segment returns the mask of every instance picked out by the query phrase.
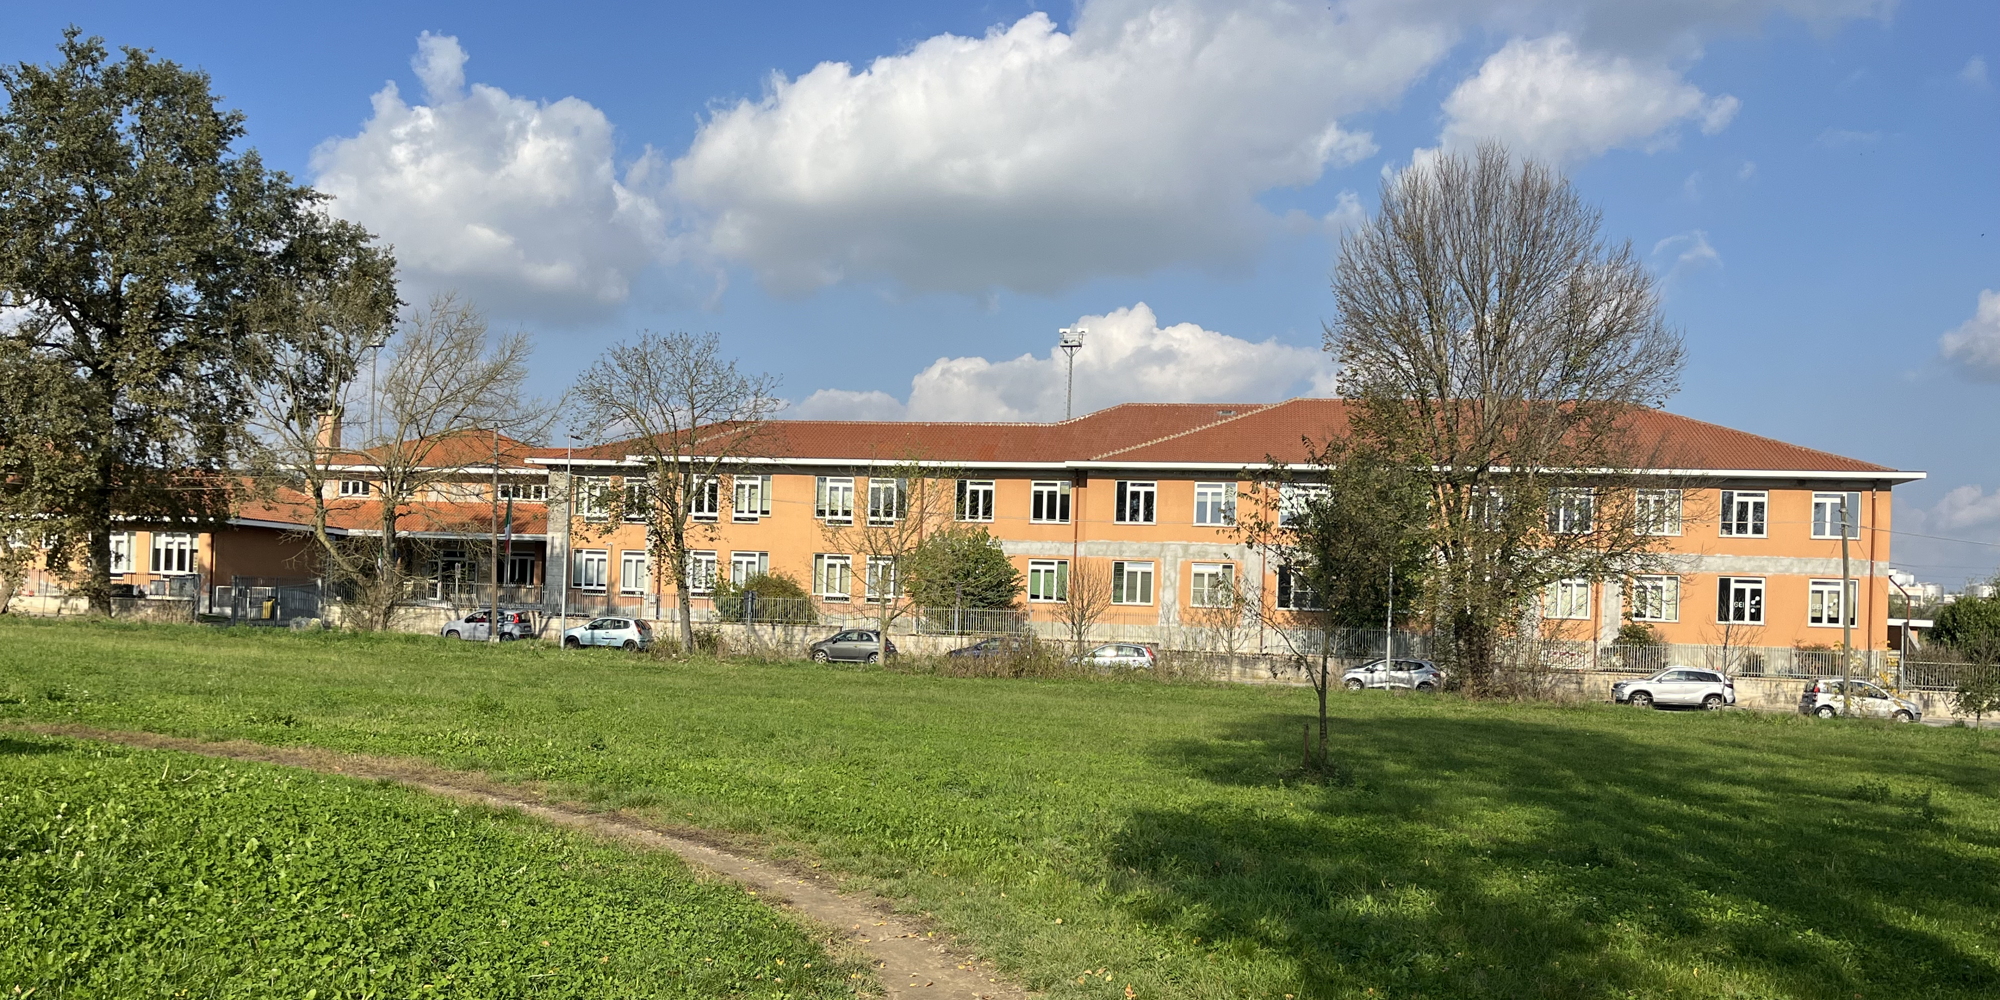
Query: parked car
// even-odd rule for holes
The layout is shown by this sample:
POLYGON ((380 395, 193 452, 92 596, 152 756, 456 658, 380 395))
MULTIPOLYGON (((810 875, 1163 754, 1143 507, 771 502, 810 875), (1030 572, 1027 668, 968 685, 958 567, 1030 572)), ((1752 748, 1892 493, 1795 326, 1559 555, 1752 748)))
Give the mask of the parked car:
POLYGON ((1444 673, 1428 660, 1397 659, 1391 663, 1379 659, 1345 671, 1342 677, 1342 685, 1351 692, 1369 688, 1394 688, 1433 692, 1443 689, 1444 673))
MULTIPOLYGON (((488 640, 491 634, 488 624, 489 612, 479 611, 446 623, 439 631, 443 637, 483 642, 488 640)), ((502 611, 500 615, 500 641, 513 641, 534 633, 530 615, 524 612, 502 611)))
POLYGON ((650 623, 643 619, 619 617, 599 617, 583 625, 563 631, 561 644, 568 649, 586 646, 613 646, 635 651, 648 649, 653 641, 653 633, 650 623))
POLYGON ((1831 718, 1845 714, 1866 718, 1880 718, 1903 722, 1914 722, 1922 719, 1921 708, 1916 702, 1896 696, 1871 682, 1836 678, 1820 678, 1808 685, 1802 695, 1798 712, 1824 718, 1831 718))
POLYGON ((874 663, 879 662, 884 651, 890 656, 896 655, 897 649, 892 640, 887 642, 885 646, 878 646, 878 634, 877 630, 857 629, 848 629, 814 643, 809 647, 809 657, 816 662, 840 661, 874 663))
POLYGON ((1077 658, 1078 664, 1097 668, 1152 669, 1157 665, 1157 654, 1151 646, 1135 643, 1110 643, 1098 646, 1077 658))
POLYGON ((1033 637, 1008 635, 993 637, 949 651, 944 655, 955 658, 1010 658, 1028 655, 1034 651, 1033 637))
POLYGON ((1716 670, 1681 667, 1669 667, 1648 678, 1619 681, 1612 685, 1613 702, 1641 707, 1675 705, 1700 707, 1711 711, 1736 703, 1736 695, 1733 679, 1716 670))

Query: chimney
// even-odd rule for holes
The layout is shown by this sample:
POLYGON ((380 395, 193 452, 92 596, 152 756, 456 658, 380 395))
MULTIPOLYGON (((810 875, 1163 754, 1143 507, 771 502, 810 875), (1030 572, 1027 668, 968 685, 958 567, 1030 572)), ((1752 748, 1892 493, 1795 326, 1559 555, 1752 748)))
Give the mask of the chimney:
POLYGON ((316 446, 323 449, 336 450, 341 447, 341 421, 339 412, 320 414, 317 419, 316 446))

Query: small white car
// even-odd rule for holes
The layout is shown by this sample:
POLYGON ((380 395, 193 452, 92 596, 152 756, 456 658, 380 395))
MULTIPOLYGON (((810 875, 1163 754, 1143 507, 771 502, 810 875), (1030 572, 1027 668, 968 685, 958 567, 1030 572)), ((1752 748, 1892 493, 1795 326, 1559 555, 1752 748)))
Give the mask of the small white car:
POLYGON ((1650 677, 1616 682, 1612 687, 1613 702, 1641 707, 1670 706, 1685 706, 1716 710, 1736 703, 1736 695, 1733 679, 1718 671, 1698 668, 1669 667, 1650 677))
MULTIPOLYGON (((447 623, 440 630, 440 636, 478 642, 487 641, 491 634, 488 627, 489 611, 479 611, 447 623)), ((534 629, 529 614, 524 612, 502 611, 500 615, 500 640, 513 641, 533 633, 534 629)))
POLYGON ((1914 722, 1922 719, 1922 710, 1916 702, 1893 695, 1874 683, 1860 680, 1843 680, 1839 678, 1819 678, 1808 685, 1801 697, 1799 712, 1822 718, 1850 715, 1859 718, 1879 718, 1902 722, 1914 722))
POLYGON ((1442 690, 1444 679, 1442 672, 1430 661, 1398 659, 1387 665, 1379 659, 1346 671, 1342 676, 1342 684, 1347 690, 1358 691, 1368 688, 1385 688, 1410 689, 1429 693, 1442 690))
POLYGON ((567 649, 585 646, 612 646, 634 651, 648 649, 653 641, 653 632, 649 622, 643 619, 619 617, 603 617, 594 619, 582 626, 564 631, 561 644, 567 649))
POLYGON ((1079 664, 1100 668, 1151 669, 1156 665, 1157 655, 1151 647, 1136 643, 1108 643, 1096 647, 1078 658, 1079 664))

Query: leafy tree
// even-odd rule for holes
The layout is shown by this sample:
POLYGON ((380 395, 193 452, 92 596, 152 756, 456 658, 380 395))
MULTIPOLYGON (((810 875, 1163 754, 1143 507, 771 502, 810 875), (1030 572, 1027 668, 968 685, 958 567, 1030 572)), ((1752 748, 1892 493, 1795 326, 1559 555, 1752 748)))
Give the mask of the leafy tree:
POLYGON ((1658 631, 1648 623, 1628 620, 1620 626, 1615 639, 1616 644, 1623 646, 1653 646, 1663 644, 1658 631))
POLYGON ((993 538, 983 526, 959 526, 934 534, 910 554, 907 591, 919 608, 1009 609, 1023 588, 1022 576, 1005 554, 998 540, 993 538))
POLYGON ((1931 640, 1964 652, 1983 645, 2000 643, 2000 597, 1981 598, 1968 594, 1940 608, 1934 616, 1934 626, 1930 633, 1931 640))
POLYGON ((757 573, 749 576, 739 585, 726 578, 720 579, 714 584, 713 599, 716 610, 727 621, 783 622, 811 623, 815 617, 809 593, 799 582, 782 573, 757 573))
POLYGON ((259 327, 290 312, 311 285, 356 288, 383 324, 393 315, 392 263, 363 229, 320 212, 321 195, 232 147, 245 134, 241 114, 219 109, 206 75, 127 47, 114 62, 101 41, 65 31, 60 63, 0 69, 8 104, 0 114, 0 305, 18 318, 0 334, 0 515, 35 518, 54 566, 83 565, 79 591, 99 613, 109 613, 110 536, 114 516, 189 524, 224 519, 237 488, 230 461, 243 440, 251 387, 271 360, 259 327))
POLYGON ((1985 662, 1970 664, 1960 683, 1952 693, 1951 698, 1954 709, 1959 715, 1973 715, 1975 729, 1979 726, 1985 714, 2000 713, 2000 670, 1989 657, 1985 662))

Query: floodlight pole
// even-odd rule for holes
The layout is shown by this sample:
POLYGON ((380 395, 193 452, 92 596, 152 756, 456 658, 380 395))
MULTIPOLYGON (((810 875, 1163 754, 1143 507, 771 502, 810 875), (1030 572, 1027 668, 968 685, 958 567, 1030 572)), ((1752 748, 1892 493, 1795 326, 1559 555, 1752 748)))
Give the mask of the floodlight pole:
POLYGON ((1087 331, 1081 327, 1059 329, 1061 339, 1059 345, 1068 358, 1065 419, 1071 419, 1073 414, 1074 358, 1083 345, 1082 338, 1087 331))

